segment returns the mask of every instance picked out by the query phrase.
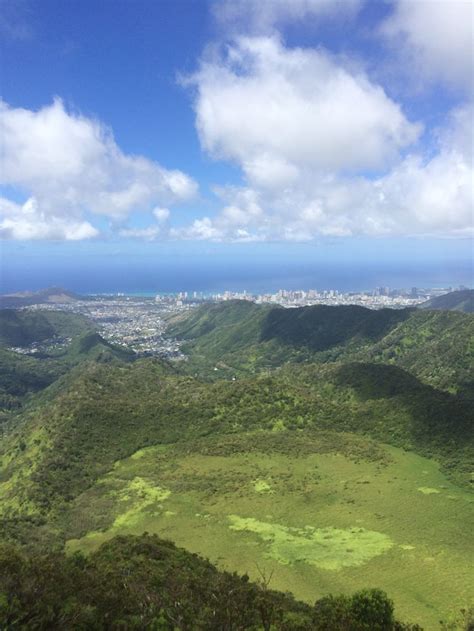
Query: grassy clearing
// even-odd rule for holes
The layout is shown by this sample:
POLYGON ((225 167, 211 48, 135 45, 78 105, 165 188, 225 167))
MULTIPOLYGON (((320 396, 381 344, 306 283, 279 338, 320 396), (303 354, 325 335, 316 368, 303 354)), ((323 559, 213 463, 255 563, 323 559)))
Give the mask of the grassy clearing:
POLYGON ((441 491, 439 489, 428 487, 419 487, 417 490, 426 495, 437 494, 439 494, 441 491))
POLYGON ((273 572, 271 588, 292 591, 297 597, 311 602, 328 593, 352 592, 365 587, 377 586, 387 591, 394 599, 399 617, 418 621, 428 629, 436 629, 439 620, 468 603, 474 592, 474 582, 469 561, 474 555, 473 542, 469 527, 474 517, 473 496, 449 482, 434 462, 392 447, 385 447, 386 458, 369 461, 335 453, 231 452, 209 441, 208 453, 194 453, 192 448, 147 448, 116 464, 111 472, 76 500, 69 516, 67 550, 91 551, 116 534, 156 533, 208 558, 223 568, 246 572, 255 579, 263 572, 268 575, 273 572), (438 493, 425 493, 419 489, 437 489, 438 493))
POLYGON ((170 496, 171 491, 159 487, 155 487, 149 483, 143 478, 137 476, 131 481, 127 483, 125 487, 117 492, 117 497, 121 503, 126 502, 128 507, 126 511, 118 515, 114 521, 112 528, 119 529, 128 527, 132 524, 140 524, 143 514, 149 507, 153 507, 155 513, 162 510, 163 507, 161 503, 170 496))
POLYGON ((317 529, 310 525, 303 528, 291 528, 277 524, 259 521, 253 518, 243 518, 236 515, 229 515, 230 528, 235 531, 245 531, 257 534, 265 542, 270 543, 270 551, 268 556, 285 565, 301 562, 310 564, 326 570, 339 570, 345 567, 360 565, 391 548, 393 543, 386 535, 358 527, 346 529, 339 529, 330 527, 317 529))
POLYGON ((253 482, 253 486, 254 490, 258 493, 272 493, 274 492, 271 487, 271 486, 266 480, 258 479, 253 482))

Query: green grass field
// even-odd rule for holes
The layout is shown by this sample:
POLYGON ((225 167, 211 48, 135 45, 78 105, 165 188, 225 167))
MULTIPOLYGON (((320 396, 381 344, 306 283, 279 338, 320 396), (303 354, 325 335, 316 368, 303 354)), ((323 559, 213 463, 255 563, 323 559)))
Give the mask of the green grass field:
MULTIPOLYGON (((349 593, 372 585, 386 590, 395 603, 398 618, 417 621, 427 629, 436 629, 440 620, 469 603, 474 593, 474 579, 471 568, 474 550, 469 524, 474 522, 474 496, 448 482, 434 461, 391 447, 368 444, 364 451, 363 439, 346 434, 343 454, 332 451, 314 438, 302 441, 300 432, 285 432, 285 455, 268 433, 268 451, 247 449, 253 437, 248 435, 219 438, 190 445, 146 448, 115 464, 113 470, 76 499, 63 524, 68 537, 67 550, 91 551, 116 534, 156 533, 194 552, 202 554, 222 568, 248 573, 252 579, 271 576, 271 588, 294 592, 296 597, 312 602, 328 593, 349 593)), ((255 445, 265 444, 260 431, 255 445)))

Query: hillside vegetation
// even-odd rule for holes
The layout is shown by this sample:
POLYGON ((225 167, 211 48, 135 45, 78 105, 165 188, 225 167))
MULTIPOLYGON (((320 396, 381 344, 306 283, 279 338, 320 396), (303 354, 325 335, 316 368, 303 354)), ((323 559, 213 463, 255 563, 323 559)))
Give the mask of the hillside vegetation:
MULTIPOLYGON (((141 359, 104 341, 97 332, 85 328, 62 351, 31 357, 0 348, 0 375, 5 419, 0 451, 0 527, 5 541, 0 564, 0 624, 10 628, 65 628, 73 617, 87 628, 207 629, 231 619, 234 629, 332 629, 368 631, 354 613, 355 603, 370 601, 378 612, 370 629, 401 629, 384 594, 362 590, 377 585, 395 598, 395 616, 418 621, 430 629, 461 607, 468 611, 473 585, 469 558, 473 551, 469 525, 474 518, 471 492, 474 452, 472 381, 472 315, 439 311, 371 311, 361 308, 309 308, 288 310, 237 302, 201 307, 171 321, 169 330, 187 340, 188 361, 170 364, 153 358, 141 359), (221 583, 229 587, 239 603, 235 610, 221 607, 221 583), (272 588, 293 592, 304 604, 280 593, 270 593, 264 577, 272 577, 272 588), (130 579, 116 587, 114 579, 125 567, 134 569, 130 579), (146 532, 169 538, 190 552, 184 552, 156 537, 142 537, 146 532), (272 622, 262 610, 262 597, 271 599, 272 622), (190 554, 204 554, 224 572, 190 554), (103 590, 104 573, 110 577, 112 593, 103 590), (13 566, 19 579, 10 579, 13 566)), ((81 324, 63 314, 48 324, 71 329, 81 324)), ((39 337, 47 324, 40 318, 31 324, 39 337)), ((29 328, 21 313, 11 329, 29 328)), ((448 629, 469 629, 464 621, 448 629)))
POLYGON ((364 631, 369 624, 372 631, 416 631, 419 626, 399 623, 394 616, 393 604, 381 590, 365 590, 349 596, 323 598, 312 606, 295 600, 291 595, 269 589, 265 582, 258 584, 250 582, 247 576, 221 571, 205 560, 155 536, 144 535, 139 537, 118 537, 87 558, 77 554, 69 558, 59 553, 28 556, 22 551, 6 546, 0 547, 0 623, 3 628, 14 629, 34 628, 42 630, 85 629, 98 631, 108 629, 160 630, 164 631, 226 629, 263 631, 273 629, 292 631, 339 629, 343 631, 364 631))
POLYGON ((468 603, 469 573, 465 560, 470 538, 460 525, 469 522, 473 504, 428 461, 384 448, 385 442, 439 458, 453 481, 466 481, 471 470, 472 442, 466 439, 469 422, 463 402, 423 384, 394 366, 381 375, 380 366, 357 364, 300 365, 255 378, 208 383, 176 374, 173 368, 157 360, 145 359, 129 363, 82 363, 53 386, 54 391, 21 414, 15 428, 3 441, 0 486, 1 529, 5 536, 36 549, 60 549, 68 541, 68 551, 92 552, 102 543, 121 534, 163 533, 187 548, 216 560, 224 558, 227 566, 258 579, 254 562, 275 572, 275 588, 294 590, 307 601, 334 591, 348 593, 374 584, 394 594, 403 617, 424 622, 468 603), (445 562, 430 569, 431 582, 422 588, 424 607, 411 597, 430 554, 441 555, 445 562), (414 574, 401 583, 394 579, 401 563, 414 574), (314 542, 305 526, 315 527, 314 542), (322 540, 326 551, 320 562, 322 540), (433 598, 441 590, 446 596, 433 598), (429 530, 437 519, 439 527, 429 530))
POLYGON ((188 341, 183 349, 190 354, 190 360, 185 366, 189 372, 214 377, 249 374, 265 369, 278 367, 286 363, 341 361, 364 361, 394 364, 411 372, 426 383, 453 392, 462 392, 467 395, 472 392, 472 365, 474 353, 474 316, 467 314, 438 311, 397 310, 385 309, 376 311, 356 306, 331 307, 322 305, 291 309, 263 306, 236 301, 214 305, 206 305, 197 309, 186 318, 171 324, 168 330, 171 335, 188 341))
POLYGON ((274 375, 236 381, 220 381, 208 384, 186 377, 173 376, 169 367, 155 360, 142 360, 129 364, 90 363, 80 366, 63 382, 55 395, 24 414, 15 432, 7 436, 2 448, 3 464, 0 506, 5 515, 17 516, 31 515, 44 517, 75 497, 111 468, 115 462, 146 446, 193 440, 203 437, 259 430, 319 431, 326 430, 355 433, 438 458, 450 475, 461 483, 468 484, 473 465, 472 408, 463 400, 425 385, 399 368, 360 364, 294 367, 274 375))
POLYGON ((431 299, 420 305, 420 308, 434 310, 448 310, 459 311, 467 313, 474 313, 474 289, 465 289, 438 296, 431 299))
POLYGON ((43 390, 76 365, 82 362, 92 361, 107 362, 116 359, 127 361, 133 357, 133 353, 109 343, 93 330, 91 322, 84 317, 64 312, 46 311, 16 311, 7 309, 0 311, 0 423, 7 421, 12 412, 20 409, 33 395, 43 390), (12 351, 8 347, 27 347, 34 343, 46 342, 57 339, 71 339, 70 343, 58 350, 36 352, 32 354, 24 354, 12 351))
POLYGON ((426 383, 441 389, 462 394, 467 397, 474 398, 474 315, 444 311, 413 312, 408 320, 399 326, 394 328, 384 337, 362 353, 354 354, 354 358, 397 365, 413 374, 426 383))
POLYGON ((0 346, 15 347, 23 347, 57 337, 72 337, 86 333, 93 328, 90 322, 84 316, 57 311, 30 311, 24 310, 2 309, 0 313, 0 346))

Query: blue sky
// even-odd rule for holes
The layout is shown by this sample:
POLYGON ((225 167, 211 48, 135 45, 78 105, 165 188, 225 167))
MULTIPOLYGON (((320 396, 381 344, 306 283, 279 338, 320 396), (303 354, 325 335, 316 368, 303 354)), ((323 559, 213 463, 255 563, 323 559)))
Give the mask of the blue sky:
POLYGON ((79 0, 1 0, 0 9, 2 68, 0 227, 2 258, 11 289, 15 272, 27 285, 26 260, 48 272, 54 260, 68 270, 92 260, 98 266, 111 263, 113 251, 130 260, 147 253, 154 266, 204 259, 217 266, 231 262, 234 266, 321 263, 401 264, 458 261, 465 282, 472 250, 473 209, 472 98, 472 2, 433 0, 291 0, 215 0, 79 0))

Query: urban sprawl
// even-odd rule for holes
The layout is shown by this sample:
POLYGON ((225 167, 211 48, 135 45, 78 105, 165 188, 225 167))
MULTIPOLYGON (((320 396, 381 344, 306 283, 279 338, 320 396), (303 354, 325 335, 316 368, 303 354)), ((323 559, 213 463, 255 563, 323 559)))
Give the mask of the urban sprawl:
MULTIPOLYGON (((282 289, 275 293, 253 294, 244 291, 238 292, 226 291, 214 294, 206 294, 199 292, 180 292, 173 294, 159 294, 154 297, 136 296, 123 294, 107 295, 96 295, 60 302, 36 305, 25 308, 30 309, 64 310, 86 316, 95 323, 103 337, 110 342, 130 349, 142 356, 154 355, 171 359, 185 359, 181 349, 182 342, 166 335, 167 320, 172 316, 197 307, 205 302, 219 302, 233 300, 243 300, 252 301, 258 304, 272 304, 290 308, 322 304, 329 305, 358 305, 372 309, 413 307, 434 296, 449 292, 453 288, 435 289, 421 289, 414 287, 408 290, 392 290, 387 287, 380 287, 370 292, 340 292, 336 290, 319 291, 314 289, 293 291, 282 289)), ((17 352, 31 354, 42 352, 57 352, 67 346, 70 340, 57 338, 25 348, 13 348, 17 352)))

